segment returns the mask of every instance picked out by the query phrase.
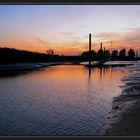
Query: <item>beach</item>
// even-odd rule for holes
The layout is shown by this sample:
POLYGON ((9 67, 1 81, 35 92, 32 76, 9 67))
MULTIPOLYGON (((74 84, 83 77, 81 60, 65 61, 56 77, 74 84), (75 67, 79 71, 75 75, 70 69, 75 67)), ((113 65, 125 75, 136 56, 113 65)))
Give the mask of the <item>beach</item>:
POLYGON ((140 69, 139 65, 135 65, 137 66, 132 66, 124 68, 122 69, 125 70, 136 71, 136 73, 134 74, 130 74, 129 76, 121 78, 124 84, 119 88, 122 88, 122 94, 117 97, 114 98, 112 104, 112 110, 113 111, 109 112, 107 128, 105 133, 104 134, 104 135, 113 136, 138 136, 140 133, 140 120, 139 122, 140 114, 140 69))

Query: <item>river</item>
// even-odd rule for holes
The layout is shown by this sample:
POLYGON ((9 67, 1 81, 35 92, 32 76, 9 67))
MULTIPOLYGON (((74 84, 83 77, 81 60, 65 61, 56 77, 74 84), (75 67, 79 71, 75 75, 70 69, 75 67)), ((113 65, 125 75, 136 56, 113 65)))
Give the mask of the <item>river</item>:
POLYGON ((43 135, 47 136, 56 135, 102 135, 102 134, 106 128, 107 117, 112 108, 112 104, 113 98, 120 95, 122 90, 119 86, 122 86, 121 78, 127 75, 132 72, 122 70, 118 67, 111 68, 95 68, 89 69, 81 65, 60 65, 58 66, 54 66, 43 68, 37 70, 31 71, 24 73, 15 73, 14 75, 0 76, 0 135, 43 135))

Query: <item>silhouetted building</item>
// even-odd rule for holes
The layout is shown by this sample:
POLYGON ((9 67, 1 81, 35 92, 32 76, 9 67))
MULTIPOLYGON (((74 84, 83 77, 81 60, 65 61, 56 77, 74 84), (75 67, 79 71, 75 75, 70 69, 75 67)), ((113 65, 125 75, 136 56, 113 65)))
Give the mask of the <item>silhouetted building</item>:
POLYGON ((102 48, 102 41, 100 44, 100 48, 97 54, 98 54, 98 58, 99 60, 103 60, 104 56, 104 52, 102 48))

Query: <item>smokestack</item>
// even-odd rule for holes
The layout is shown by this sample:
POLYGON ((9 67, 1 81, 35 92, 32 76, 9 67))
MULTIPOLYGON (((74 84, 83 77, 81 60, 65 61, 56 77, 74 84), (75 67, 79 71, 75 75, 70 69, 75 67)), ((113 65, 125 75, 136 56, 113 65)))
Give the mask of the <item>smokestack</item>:
POLYGON ((104 48, 104 53, 105 51, 105 46, 104 48))
POLYGON ((91 32, 89 35, 89 51, 91 51, 91 32))
POLYGON ((100 44, 100 48, 102 51, 102 41, 100 44))

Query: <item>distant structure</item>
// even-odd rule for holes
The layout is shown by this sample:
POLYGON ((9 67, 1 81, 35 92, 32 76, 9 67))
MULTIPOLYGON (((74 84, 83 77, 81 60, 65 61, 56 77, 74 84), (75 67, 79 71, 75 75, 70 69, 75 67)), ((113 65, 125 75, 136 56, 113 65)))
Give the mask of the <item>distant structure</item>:
POLYGON ((102 45, 102 41, 100 44, 100 48, 97 53, 98 53, 99 60, 101 61, 103 59, 104 53, 102 45))
POLYGON ((102 41, 100 44, 100 48, 102 51, 102 41))
POLYGON ((91 52, 91 32, 89 35, 89 52, 91 52))
POLYGON ((89 65, 91 65, 91 33, 89 33, 89 65))
POLYGON ((103 54, 105 59, 106 57, 105 51, 106 51, 104 46, 104 49, 103 54))
POLYGON ((111 41, 111 51, 110 54, 112 51, 112 38, 111 41))
MULTIPOLYGON (((111 43, 110 54, 112 54, 112 40, 111 38, 111 43)), ((112 55, 110 55, 110 60, 112 60, 112 55)))
POLYGON ((136 60, 139 56, 138 51, 137 49, 135 54, 136 54, 135 58, 136 56, 136 60))
POLYGON ((104 54, 105 52, 105 46, 104 48, 104 54))

